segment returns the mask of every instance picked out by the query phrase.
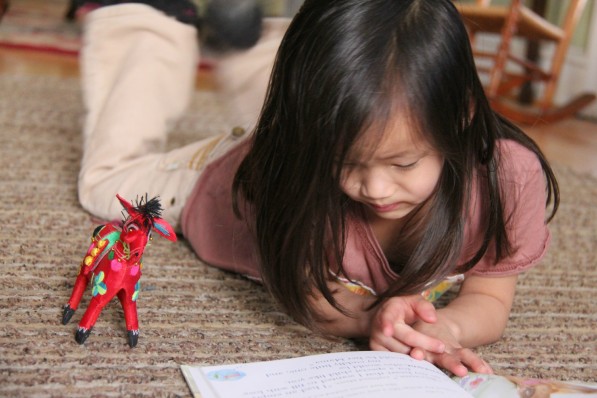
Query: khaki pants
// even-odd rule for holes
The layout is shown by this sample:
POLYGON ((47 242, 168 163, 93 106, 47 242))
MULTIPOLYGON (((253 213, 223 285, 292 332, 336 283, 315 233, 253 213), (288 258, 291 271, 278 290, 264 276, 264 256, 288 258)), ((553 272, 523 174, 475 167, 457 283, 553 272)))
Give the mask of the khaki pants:
MULTIPOLYGON (((169 152, 164 151, 168 131, 172 125, 185 111, 193 92, 199 53, 196 30, 193 26, 183 24, 146 5, 132 3, 99 8, 86 16, 81 62, 86 118, 84 128, 84 151, 78 183, 79 199, 84 208, 98 217, 110 219, 120 218, 122 209, 115 197, 116 193, 130 200, 147 193, 149 197, 160 196, 166 220, 178 229, 182 210, 189 195, 206 163, 223 153, 242 137, 236 134, 208 138, 169 152)), ((224 95, 229 99, 231 125, 238 124, 249 130, 254 126, 263 101, 276 50, 288 23, 287 19, 267 21, 262 39, 251 50, 226 56, 218 62, 216 74, 224 95)))

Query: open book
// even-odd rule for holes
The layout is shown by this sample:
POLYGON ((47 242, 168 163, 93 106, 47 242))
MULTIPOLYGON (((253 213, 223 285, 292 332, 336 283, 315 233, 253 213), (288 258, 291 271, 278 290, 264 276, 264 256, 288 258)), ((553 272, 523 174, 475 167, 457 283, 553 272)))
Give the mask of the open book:
POLYGON ((455 398, 476 397, 480 398, 583 397, 597 393, 597 385, 593 386, 505 378, 500 376, 473 374, 461 379, 452 379, 429 362, 416 360, 406 355, 387 352, 365 351, 353 351, 307 356, 281 360, 212 366, 194 366, 182 365, 181 369, 194 396, 204 398, 347 398, 356 397, 376 398, 405 397, 428 398, 455 398), (539 395, 532 395, 536 391, 539 395))

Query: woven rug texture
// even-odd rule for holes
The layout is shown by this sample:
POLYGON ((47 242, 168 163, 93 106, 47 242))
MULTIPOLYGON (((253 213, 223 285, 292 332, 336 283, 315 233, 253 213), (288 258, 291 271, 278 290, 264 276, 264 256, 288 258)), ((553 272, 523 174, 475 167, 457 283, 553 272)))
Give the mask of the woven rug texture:
MULTIPOLYGON (((0 183, 0 367, 0 397, 51 397, 190 396, 179 367, 183 364, 214 364, 276 359, 312 354, 367 348, 360 342, 319 336, 297 324, 279 310, 260 285, 199 262, 184 240, 174 243, 156 238, 146 252, 138 311, 141 334, 137 348, 128 348, 122 309, 116 300, 104 309, 85 345, 77 345, 73 335, 90 297, 89 289, 69 325, 61 325, 62 306, 67 302, 90 235, 97 222, 78 205, 76 187, 81 151, 81 129, 84 113, 78 79, 5 75, 0 76, 0 166, 4 171, 0 183)), ((597 268, 597 180, 556 166, 562 190, 561 210, 551 226, 553 236, 551 248, 543 263, 521 277, 510 322, 502 341, 477 350, 500 374, 592 382, 597 381, 597 268)), ((213 92, 196 92, 191 107, 175 128, 169 145, 176 146, 194 139, 229 130, 221 103, 213 92)))

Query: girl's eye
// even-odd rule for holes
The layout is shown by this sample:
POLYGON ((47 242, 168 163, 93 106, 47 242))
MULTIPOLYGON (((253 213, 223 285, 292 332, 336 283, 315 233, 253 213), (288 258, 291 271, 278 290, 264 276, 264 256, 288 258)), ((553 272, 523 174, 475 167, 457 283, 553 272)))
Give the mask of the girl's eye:
POLYGON ((401 170, 406 170, 414 168, 417 164, 418 164, 419 160, 414 161, 414 162, 406 164, 397 164, 391 165, 401 170))

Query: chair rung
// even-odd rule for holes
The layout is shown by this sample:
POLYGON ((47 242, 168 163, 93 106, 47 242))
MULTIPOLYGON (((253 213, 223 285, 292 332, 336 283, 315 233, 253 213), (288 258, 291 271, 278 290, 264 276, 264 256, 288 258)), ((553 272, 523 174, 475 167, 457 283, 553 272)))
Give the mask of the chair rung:
MULTIPOLYGON (((542 80, 549 80, 553 75, 541 69, 538 65, 513 55, 509 53, 508 58, 509 60, 525 68, 534 72, 542 80)), ((479 51, 474 51, 474 56, 478 58, 479 57, 495 60, 497 54, 487 52, 479 51)), ((478 66, 478 71, 488 71, 492 69, 488 67, 478 66)))
MULTIPOLYGON (((500 33, 510 9, 505 6, 495 6, 481 7, 470 4, 463 4, 457 3, 457 7, 463 17, 464 22, 474 31, 478 31, 500 33)), ((536 40, 560 41, 564 36, 564 31, 559 27, 548 22, 528 8, 523 6, 520 10, 520 21, 516 35, 536 40)))

